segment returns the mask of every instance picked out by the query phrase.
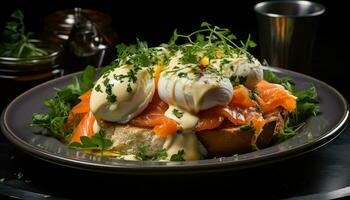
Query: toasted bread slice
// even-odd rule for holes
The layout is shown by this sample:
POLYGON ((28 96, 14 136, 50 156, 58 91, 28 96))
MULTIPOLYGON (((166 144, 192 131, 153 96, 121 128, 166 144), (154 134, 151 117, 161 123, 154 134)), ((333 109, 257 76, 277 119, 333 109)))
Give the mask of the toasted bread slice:
MULTIPOLYGON (((239 127, 228 128, 202 131, 197 133, 199 139, 206 148, 208 152, 208 157, 221 156, 230 156, 236 154, 246 153, 253 150, 251 143, 254 132, 252 131, 241 131, 239 127)), ((267 121, 262 131, 257 140, 256 144, 258 148, 262 148, 266 147, 271 144, 274 137, 278 134, 282 132, 284 126, 284 122, 283 118, 280 113, 274 113, 267 117, 267 121)))
MULTIPOLYGON (((158 151, 162 149, 166 138, 154 134, 153 130, 149 128, 144 128, 127 125, 123 125, 109 124, 106 128, 108 137, 113 141, 112 150, 123 153, 132 154, 137 153, 140 146, 147 146, 147 150, 146 154, 151 157, 158 151)), ((234 127, 230 128, 225 128, 198 132, 197 136, 208 152, 208 157, 221 156, 230 156, 236 154, 246 153, 252 151, 251 140, 254 133, 247 131, 240 131, 240 127, 234 127)), ((283 130, 284 121, 280 113, 274 113, 267 117, 267 122, 257 140, 257 148, 263 148, 271 144, 271 142, 275 136, 283 130)))

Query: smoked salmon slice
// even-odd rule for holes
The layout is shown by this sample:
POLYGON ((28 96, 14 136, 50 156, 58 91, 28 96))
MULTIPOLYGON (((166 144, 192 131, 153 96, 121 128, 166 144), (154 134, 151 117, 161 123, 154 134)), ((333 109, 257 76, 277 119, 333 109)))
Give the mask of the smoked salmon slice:
POLYGON ((177 122, 171 119, 166 117, 164 114, 168 108, 169 107, 166 103, 162 101, 157 93, 155 93, 152 100, 146 109, 138 116, 130 121, 130 124, 141 127, 152 127, 155 133, 160 136, 165 136, 176 133, 177 129, 178 131, 178 126, 177 122))
POLYGON ((261 113, 257 113, 257 104, 251 99, 250 95, 249 90, 242 85, 234 87, 233 93, 233 97, 231 101, 228 106, 224 107, 223 106, 219 106, 200 112, 199 115, 200 118, 195 130, 198 131, 214 129, 219 127, 226 118, 235 126, 248 125, 252 125, 257 133, 260 133, 265 123, 265 121, 261 113))
POLYGON ((85 113, 83 117, 80 121, 77 127, 74 129, 70 143, 74 142, 78 142, 81 143, 80 137, 82 136, 86 136, 90 138, 93 136, 93 127, 95 120, 95 118, 91 111, 87 113, 85 113))
POLYGON ((288 111, 289 112, 293 111, 296 107, 296 99, 298 99, 294 96, 287 90, 282 86, 277 84, 270 83, 266 81, 262 80, 256 86, 256 90, 258 94, 258 95, 257 99, 259 104, 262 109, 264 114, 273 112, 274 111, 280 107, 281 107, 288 111))
POLYGON ((69 114, 66 124, 66 131, 69 132, 74 128, 74 129, 70 143, 75 142, 79 142, 80 144, 80 137, 83 136, 92 137, 93 133, 93 126, 96 119, 90 110, 90 98, 92 90, 90 90, 85 93, 78 98, 82 101, 73 107, 69 114))

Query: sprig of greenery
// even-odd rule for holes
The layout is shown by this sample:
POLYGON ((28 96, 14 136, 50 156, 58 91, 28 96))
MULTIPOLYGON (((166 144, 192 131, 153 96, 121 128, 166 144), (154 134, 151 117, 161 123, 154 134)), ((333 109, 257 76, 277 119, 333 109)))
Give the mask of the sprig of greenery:
POLYGON ((271 71, 267 70, 264 70, 264 79, 269 82, 279 84, 289 91, 295 96, 297 97, 297 102, 296 109, 292 112, 287 115, 285 119, 284 128, 284 132, 278 135, 278 140, 283 141, 297 134, 297 130, 301 128, 305 124, 305 120, 310 117, 318 115, 320 113, 320 109, 317 103, 319 103, 319 98, 318 98, 316 89, 314 85, 310 85, 310 87, 303 91, 297 91, 295 84, 290 77, 284 77, 280 78, 275 74, 271 71))
POLYGON ((168 155, 167 156, 167 152, 166 149, 162 148, 164 149, 159 149, 161 150, 157 151, 153 158, 153 160, 161 160, 166 159, 168 155))
POLYGON ((69 135, 73 130, 66 130, 66 122, 68 118, 69 113, 73 106, 74 106, 80 102, 78 97, 84 93, 92 87, 94 82, 95 82, 96 72, 95 68, 88 66, 84 71, 82 75, 82 86, 81 86, 77 77, 75 75, 73 78, 72 83, 60 89, 59 88, 55 88, 56 93, 54 97, 50 99, 44 101, 45 106, 50 110, 46 113, 34 113, 32 117, 32 122, 31 126, 43 128, 49 130, 49 134, 65 143, 69 142, 70 138, 69 135))
POLYGON ((176 109, 173 109, 172 113, 179 119, 182 118, 184 113, 176 109))
POLYGON ((185 153, 186 152, 182 149, 180 150, 175 154, 172 155, 170 159, 170 161, 185 161, 183 157, 183 156, 185 153))
POLYGON ((74 142, 68 145, 71 148, 81 150, 97 150, 102 151, 107 150, 111 147, 113 143, 110 139, 106 138, 106 135, 104 131, 102 130, 101 130, 90 138, 86 136, 81 136, 80 139, 81 143, 77 142, 74 142))
POLYGON ((24 58, 31 57, 43 56, 49 54, 44 50, 39 48, 29 41, 29 38, 34 34, 31 32, 25 32, 25 26, 23 20, 24 18, 23 13, 19 10, 17 10, 12 13, 11 18, 12 20, 6 23, 3 33, 3 40, 0 46, 0 55, 6 57, 20 57, 24 58))
POLYGON ((137 151, 135 155, 135 158, 138 160, 147 160, 151 158, 147 155, 147 149, 150 147, 147 145, 142 145, 144 144, 140 145, 139 144, 137 151))
POLYGON ((217 26, 214 26, 204 21, 201 25, 201 29, 193 32, 187 35, 182 35, 177 33, 177 29, 173 33, 173 35, 169 41, 168 45, 170 49, 177 50, 182 50, 184 54, 182 60, 184 64, 189 63, 196 63, 198 60, 195 54, 200 50, 205 51, 207 56, 211 58, 215 57, 218 50, 224 50, 226 54, 245 54, 250 61, 253 57, 247 50, 256 46, 256 43, 251 40, 249 35, 247 40, 245 43, 241 42, 242 46, 240 46, 232 41, 238 38, 228 30, 230 29, 225 28, 221 28, 217 26), (179 46, 175 43, 181 38, 188 42, 183 45, 179 46), (195 41, 193 37, 197 37, 195 41), (191 46, 187 45, 190 44, 191 46))
POLYGON ((253 122, 251 120, 249 125, 244 125, 240 126, 240 131, 244 132, 254 130, 253 122))

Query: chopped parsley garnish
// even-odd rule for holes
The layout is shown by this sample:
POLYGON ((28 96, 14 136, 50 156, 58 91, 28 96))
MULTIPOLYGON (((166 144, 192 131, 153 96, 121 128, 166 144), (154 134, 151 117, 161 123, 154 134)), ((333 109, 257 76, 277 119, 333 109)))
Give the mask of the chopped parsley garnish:
POLYGON ((247 80, 247 76, 238 76, 239 84, 244 84, 247 80))
POLYGON ((249 95, 252 100, 256 101, 257 99, 258 96, 259 98, 259 95, 257 91, 256 92, 256 88, 254 88, 251 90, 250 91, 249 95))
POLYGON ((240 131, 245 131, 243 132, 247 131, 250 131, 254 129, 253 123, 251 120, 249 125, 244 125, 240 126, 240 131))
POLYGON ((101 86, 99 83, 97 86, 96 84, 95 90, 98 92, 102 93, 101 86))
POLYGON ((107 93, 107 98, 108 102, 113 103, 117 101, 117 97, 112 93, 112 90, 113 84, 108 83, 111 81, 109 80, 111 79, 107 78, 103 81, 103 83, 106 89, 105 88, 106 95, 107 93))
POLYGON ((178 73, 178 75, 180 78, 187 77, 187 74, 183 72, 179 72, 181 73, 178 73))
POLYGON ((232 85, 236 85, 243 84, 247 81, 247 76, 236 76, 234 75, 229 78, 232 84, 232 85))
POLYGON ((150 158, 147 155, 147 150, 148 146, 146 145, 139 145, 137 151, 136 155, 135 153, 135 158, 138 160, 146 160, 150 158))
POLYGON ((154 155, 153 160, 163 160, 167 158, 167 153, 166 149, 162 148, 164 149, 160 149, 160 150, 156 152, 155 157, 154 155))
POLYGON ((172 113, 178 118, 179 118, 179 119, 183 117, 183 112, 180 111, 176 109, 173 109, 172 113))
POLYGON ((181 151, 180 149, 177 153, 172 155, 170 159, 170 161, 185 161, 183 157, 183 156, 185 152, 182 148, 181 151))

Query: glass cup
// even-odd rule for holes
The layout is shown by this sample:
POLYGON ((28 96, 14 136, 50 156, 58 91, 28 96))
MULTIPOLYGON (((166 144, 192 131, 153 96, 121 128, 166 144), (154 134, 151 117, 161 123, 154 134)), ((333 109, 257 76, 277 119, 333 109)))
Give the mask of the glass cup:
POLYGON ((269 65, 293 70, 306 73, 310 72, 310 67, 314 43, 320 16, 325 12, 325 7, 318 3, 307 1, 300 1, 268 1, 259 3, 255 5, 254 9, 257 15, 259 32, 259 39, 261 58, 262 60, 266 60, 269 65))

